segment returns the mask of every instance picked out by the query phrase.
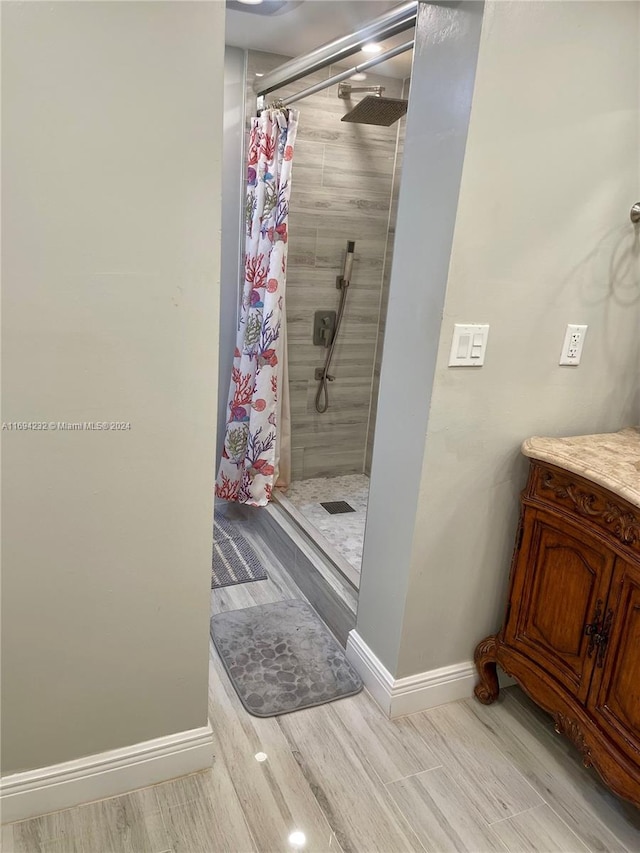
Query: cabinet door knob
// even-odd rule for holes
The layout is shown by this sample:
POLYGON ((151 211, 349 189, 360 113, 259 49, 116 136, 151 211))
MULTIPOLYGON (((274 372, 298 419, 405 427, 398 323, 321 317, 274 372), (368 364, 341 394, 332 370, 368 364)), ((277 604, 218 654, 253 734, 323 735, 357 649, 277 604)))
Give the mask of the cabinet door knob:
POLYGON ((598 646, 596 665, 600 668, 602 668, 605 655, 608 643, 613 615, 613 611, 609 608, 601 632, 594 638, 598 646))
POLYGON ((597 599, 596 606, 592 622, 585 625, 584 634, 590 637, 587 653, 590 658, 593 655, 596 645, 599 645, 599 638, 602 625, 602 613, 603 603, 602 599, 597 599))

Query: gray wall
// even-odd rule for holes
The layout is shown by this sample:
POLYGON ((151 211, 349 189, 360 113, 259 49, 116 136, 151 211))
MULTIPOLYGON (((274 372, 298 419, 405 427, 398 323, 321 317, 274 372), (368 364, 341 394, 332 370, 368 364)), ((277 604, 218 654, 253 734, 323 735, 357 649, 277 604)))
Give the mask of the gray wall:
POLYGON ((611 431, 640 421, 640 260, 638 231, 629 222, 629 207, 639 197, 639 3, 497 3, 488 6, 483 35, 423 466, 409 590, 398 667, 399 676, 472 658, 475 643, 499 626, 503 614, 507 577, 517 521, 518 494, 525 482, 525 466, 518 452, 521 440, 530 435, 568 435, 611 431), (486 363, 481 370, 447 369, 453 322, 490 322, 491 328, 486 363), (589 324, 581 366, 558 367, 559 353, 568 322, 589 324))
POLYGON ((471 105, 483 4, 470 1, 454 7, 421 4, 417 25, 398 212, 381 378, 356 630, 391 672, 396 673, 411 562, 422 459, 444 300, 471 105))
MULTIPOLYGON (((526 466, 518 451, 521 441, 532 434, 565 435, 615 430, 638 420, 640 274, 637 237, 629 223, 628 210, 639 194, 639 3, 519 3, 499 2, 486 5, 453 245, 440 272, 438 295, 443 300, 442 275, 446 282, 446 302, 434 303, 431 261, 424 271, 401 261, 397 246, 406 229, 404 214, 420 217, 424 260, 443 242, 432 220, 440 201, 429 191, 428 173, 402 184, 394 270, 392 280, 357 631, 397 677, 470 660, 476 643, 500 625, 517 518, 518 494, 525 482, 526 466), (486 361, 482 369, 448 369, 447 362, 454 322, 485 322, 491 325, 486 361), (589 324, 582 363, 577 369, 557 366, 566 323, 589 324), (406 414, 402 446, 393 443, 404 424, 394 413, 394 384, 403 374, 402 358, 420 398, 406 414), (432 385, 410 342, 419 327, 435 337, 436 347, 427 353, 432 385)), ((432 126, 447 114, 449 103, 467 111, 466 101, 436 84, 420 115, 410 112, 406 145, 406 175, 413 146, 420 142, 418 122, 432 126)), ((425 48, 438 18, 457 13, 422 7, 420 37, 425 48)), ((411 97, 426 78, 428 55, 421 49, 416 54, 411 97)), ((448 37, 439 46, 443 64, 430 72, 437 82, 457 47, 448 37)), ((467 81, 472 81, 473 44, 467 44, 467 81)))
MULTIPOLYGON (((287 285, 287 328, 292 430, 292 466, 294 479, 362 472, 364 468, 386 247, 387 242, 398 129, 345 123, 339 121, 349 108, 348 102, 338 99, 335 86, 297 103, 300 115, 293 169, 287 285), (346 310, 331 369, 336 378, 329 386, 330 409, 321 415, 315 411, 314 402, 317 386, 313 371, 324 364, 325 350, 312 343, 313 313, 320 309, 338 309, 339 294, 334 281, 342 270, 347 239, 356 240, 356 257, 346 310)), ((255 109, 253 86, 256 71, 266 72, 286 61, 288 57, 249 51, 247 81, 249 112, 255 109)), ((340 68, 330 67, 269 96, 282 97, 334 75, 340 68)), ((387 96, 400 97, 403 81, 368 73, 366 85, 385 85, 387 96)))
POLYGON ((224 6, 214 3, 15 3, 2 3, 3 233, 3 420, 8 421, 129 421, 132 429, 121 432, 3 432, 2 769, 5 773, 41 767, 207 724, 208 620, 211 554, 218 327, 219 227, 224 6))

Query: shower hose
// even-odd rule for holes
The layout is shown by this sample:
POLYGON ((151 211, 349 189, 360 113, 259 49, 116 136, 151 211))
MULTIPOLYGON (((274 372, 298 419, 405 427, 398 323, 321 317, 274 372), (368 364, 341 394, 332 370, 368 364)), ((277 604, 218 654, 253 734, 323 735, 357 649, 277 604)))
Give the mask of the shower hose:
POLYGON ((341 286, 341 292, 339 305, 337 314, 335 330, 329 347, 327 353, 315 400, 315 408, 318 413, 323 413, 327 411, 329 405, 328 382, 333 381, 334 377, 329 374, 332 359, 346 303, 346 299, 349 282, 343 280, 341 286))

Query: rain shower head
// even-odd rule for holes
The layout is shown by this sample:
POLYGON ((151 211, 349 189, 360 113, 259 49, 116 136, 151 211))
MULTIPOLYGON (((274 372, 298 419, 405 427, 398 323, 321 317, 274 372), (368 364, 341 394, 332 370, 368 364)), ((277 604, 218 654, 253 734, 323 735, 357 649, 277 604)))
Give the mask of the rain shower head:
POLYGON ((390 126, 407 113, 408 100, 383 97, 384 87, 378 86, 353 88, 349 83, 340 83, 337 96, 341 99, 349 99, 352 92, 372 92, 376 93, 366 96, 341 119, 341 121, 382 126, 390 126))
POLYGON ((407 111, 408 101, 403 99, 388 98, 383 96, 367 95, 351 110, 340 121, 382 126, 389 126, 404 116, 407 111))

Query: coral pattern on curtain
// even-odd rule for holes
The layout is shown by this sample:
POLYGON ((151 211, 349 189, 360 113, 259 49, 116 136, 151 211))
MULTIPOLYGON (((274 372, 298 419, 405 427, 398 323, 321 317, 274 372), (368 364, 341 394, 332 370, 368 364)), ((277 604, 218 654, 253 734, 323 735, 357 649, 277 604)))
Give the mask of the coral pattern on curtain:
POLYGON ((222 457, 216 482, 216 496, 225 499, 258 506, 267 505, 278 474, 280 399, 284 353, 284 294, 285 290, 291 169, 298 117, 297 110, 263 110, 260 117, 253 119, 249 142, 245 215, 246 227, 244 286, 228 402, 228 413, 222 457))

